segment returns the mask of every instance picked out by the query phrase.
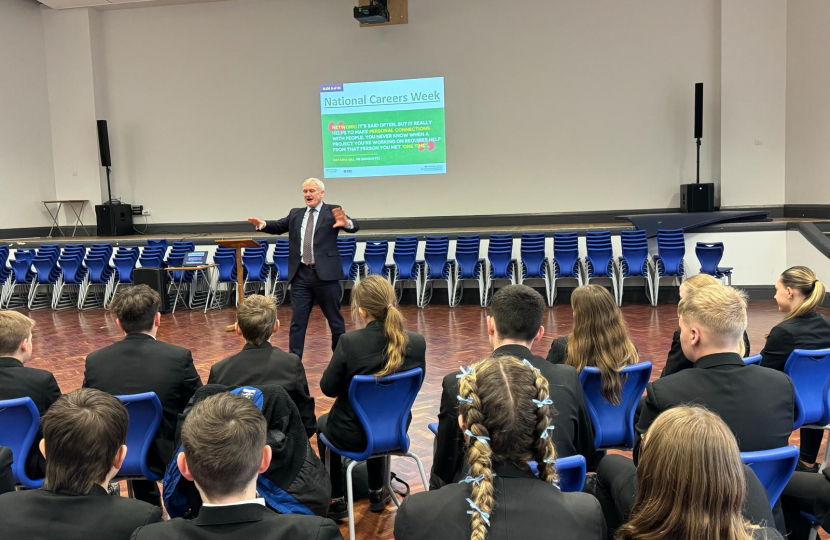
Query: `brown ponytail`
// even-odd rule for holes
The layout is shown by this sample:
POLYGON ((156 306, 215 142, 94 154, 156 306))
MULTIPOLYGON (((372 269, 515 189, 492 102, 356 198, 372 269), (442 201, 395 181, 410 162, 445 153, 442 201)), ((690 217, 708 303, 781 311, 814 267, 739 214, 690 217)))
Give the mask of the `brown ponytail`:
POLYGON ((825 298, 825 287, 812 270, 805 266, 795 266, 790 268, 780 275, 780 279, 783 286, 800 291, 804 295, 805 300, 789 312, 784 319, 785 320, 815 312, 816 308, 821 306, 825 298))
POLYGON ((354 319, 359 317, 358 309, 362 308, 374 319, 380 321, 383 325, 387 343, 385 354, 386 360, 383 367, 375 376, 379 378, 397 372, 403 364, 408 342, 408 336, 405 329, 405 320, 402 313, 396 306, 396 297, 394 289, 387 280, 377 275, 371 275, 360 280, 354 287, 351 297, 352 315, 354 319))

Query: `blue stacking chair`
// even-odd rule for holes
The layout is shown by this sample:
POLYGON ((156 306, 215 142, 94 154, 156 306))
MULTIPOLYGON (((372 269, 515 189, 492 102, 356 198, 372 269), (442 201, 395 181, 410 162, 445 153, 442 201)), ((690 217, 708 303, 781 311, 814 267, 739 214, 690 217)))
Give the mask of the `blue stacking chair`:
POLYGON ((476 280, 478 283, 480 303, 481 307, 486 307, 487 303, 486 294, 486 286, 487 278, 485 261, 480 256, 480 235, 459 235, 456 240, 455 255, 453 262, 454 273, 452 277, 452 289, 450 293, 450 307, 456 307, 460 302, 463 295, 463 280, 476 280))
POLYGON ((360 266, 355 262, 356 250, 357 250, 356 239, 354 236, 350 236, 337 239, 338 252, 341 260, 342 270, 344 275, 344 279, 340 281, 340 301, 342 302, 347 284, 352 283, 356 283, 360 278, 360 266))
POLYGON ((65 309, 77 307, 81 289, 86 279, 87 269, 83 263, 86 253, 86 246, 78 244, 66 244, 58 260, 61 271, 61 277, 54 291, 52 303, 53 309, 65 309))
POLYGON ((158 248, 162 250, 162 255, 164 256, 168 250, 169 244, 168 239, 163 238, 161 239, 148 239, 146 243, 146 247, 154 247, 158 248))
POLYGON ((289 241, 286 239, 277 239, 274 244, 274 248, 272 252, 272 259, 270 263, 272 274, 271 288, 276 300, 277 305, 282 305, 286 299, 288 287, 289 271, 289 266, 288 262, 289 256, 289 241))
POLYGON ((388 257, 388 240, 366 240, 364 250, 364 260, 360 263, 362 268, 364 277, 372 274, 379 275, 388 279, 387 257, 388 257))
POLYGON ((12 471, 16 483, 22 485, 27 489, 39 489, 43 484, 43 479, 32 479, 27 476, 25 469, 26 459, 33 445, 38 430, 40 419, 38 411, 31 398, 24 397, 8 400, 0 401, 0 445, 11 449, 13 457, 12 471))
POLYGON ((164 239, 164 246, 157 243, 151 244, 152 240, 148 240, 148 245, 143 248, 139 257, 139 263, 141 267, 160 268, 164 268, 164 262, 167 251, 167 241, 164 239))
POLYGON ((32 261, 32 265, 35 270, 35 275, 29 291, 28 306, 30 310, 40 309, 46 307, 51 307, 54 290, 61 276, 60 268, 58 266, 58 259, 60 255, 60 248, 56 245, 41 245, 32 261))
POLYGON ((353 460, 346 469, 348 511, 350 540, 355 540, 352 481, 352 471, 358 463, 370 459, 385 458, 387 467, 386 486, 396 506, 401 506, 391 486, 391 456, 408 456, 416 461, 425 490, 429 489, 422 462, 417 455, 409 451, 410 440, 407 434, 407 423, 410 416, 411 409, 423 382, 423 369, 416 368, 379 378, 372 375, 356 375, 351 381, 349 391, 349 401, 364 430, 367 440, 367 448, 362 452, 350 452, 337 448, 322 434, 317 435, 326 447, 325 463, 330 472, 330 450, 353 460))
POLYGON ((108 307, 116 295, 119 286, 134 286, 133 273, 139 258, 139 247, 119 247, 113 258, 114 276, 112 285, 109 296, 105 302, 105 307, 108 307))
POLYGON ((611 448, 633 448, 635 439, 634 426, 634 417, 635 411, 651 375, 652 367, 651 362, 642 362, 622 368, 619 373, 624 379, 620 405, 613 405, 604 399, 601 392, 601 378, 599 370, 594 367, 584 367, 579 376, 584 393, 589 414, 594 430, 595 446, 597 450, 611 448))
POLYGON ((654 278, 653 292, 654 296, 653 305, 657 304, 661 279, 670 277, 673 285, 678 287, 686 278, 686 268, 684 259, 685 253, 685 237, 682 229, 659 229, 657 237, 657 254, 653 256, 654 278))
POLYGON ((138 394, 116 396, 126 407, 129 417, 129 423, 126 441, 128 452, 117 477, 114 481, 127 480, 128 494, 132 498, 132 480, 143 479, 158 481, 163 477, 154 473, 147 467, 147 453, 153 442, 162 420, 162 407, 158 398, 154 392, 147 392, 138 394))
POLYGON ((113 244, 93 244, 86 255, 84 263, 88 271, 80 288, 78 302, 78 308, 82 310, 104 306, 110 293, 114 278, 115 269, 110 263, 113 251, 113 244))
POLYGON ((36 250, 32 249, 25 250, 17 249, 14 254, 14 258, 9 261, 10 269, 10 281, 6 291, 5 304, 0 304, 0 308, 10 309, 27 306, 28 304, 31 288, 37 274, 32 269, 32 264, 36 254, 36 250))
POLYGON ((400 236, 395 239, 392 256, 394 262, 387 266, 387 272, 390 280, 396 292, 396 298, 399 303, 402 296, 404 282, 409 282, 414 283, 416 291, 416 304, 421 297, 422 292, 423 270, 423 264, 417 260, 417 253, 419 245, 419 241, 417 237, 413 236, 400 236))
POLYGON ((421 292, 421 296, 418 300, 418 307, 425 308, 431 300, 435 281, 446 281, 450 306, 452 306, 452 297, 453 287, 452 282, 454 274, 454 262, 449 261, 449 236, 427 236, 424 245, 424 258, 421 262, 423 266, 423 286, 421 292))
POLYGON ((747 365, 760 365, 762 358, 761 354, 758 354, 750 356, 744 358, 744 363, 747 365))
POLYGON ((11 268, 7 265, 9 253, 9 247, 6 245, 0 245, 0 309, 3 306, 7 288, 11 277, 11 268))
POLYGON ((724 250, 724 246, 722 242, 713 242, 709 243, 697 241, 695 251, 701 266, 700 272, 711 275, 721 280, 727 277, 727 284, 731 285, 733 267, 720 267, 718 266, 723 256, 724 250))
POLYGON ((551 282, 551 293, 549 302, 552 306, 557 294, 556 286, 556 281, 562 279, 575 279, 578 287, 583 284, 578 243, 578 232, 566 232, 564 233, 554 233, 553 238, 553 274, 551 282))
MULTIPOLYGON (((794 423, 794 429, 802 427, 807 428, 830 430, 830 383, 830 349, 813 350, 795 349, 789 356, 784 368, 784 373, 790 377, 794 385, 796 417, 794 423)), ((830 443, 825 448, 825 452, 820 469, 825 469, 830 453, 830 443)))
POLYGON ((513 247, 513 236, 510 234, 493 234, 489 236, 488 245, 487 268, 485 290, 485 306, 490 305, 494 291, 494 284, 495 280, 508 280, 511 284, 515 284, 518 280, 517 260, 512 257, 513 247))
POLYGON ((750 467, 763 485, 768 495, 770 507, 774 506, 786 485, 792 476, 797 464, 799 456, 799 448, 793 445, 774 449, 749 452, 741 452, 741 458, 743 463, 750 467))
POLYGON ((588 284, 594 279, 607 279, 611 283, 613 295, 619 306, 620 298, 618 287, 617 267, 615 263, 610 230, 603 231, 586 231, 586 255, 583 261, 584 284, 588 284))
POLYGON ((269 296, 271 293, 271 267, 267 262, 267 258, 268 244, 266 240, 256 240, 261 246, 256 248, 244 248, 242 255, 242 260, 245 277, 243 284, 243 297, 248 296, 252 293, 256 294, 263 290, 264 295, 269 296))
POLYGON ((645 230, 623 230, 620 235, 621 245, 621 256, 617 258, 618 286, 618 305, 622 305, 625 279, 633 277, 643 278, 647 297, 652 306, 656 305, 656 296, 654 292, 654 272, 649 252, 648 239, 645 230))
POLYGON ((236 293, 237 284, 236 251, 234 249, 218 247, 213 257, 213 261, 217 266, 217 272, 212 280, 207 302, 205 308, 206 312, 208 305, 214 304, 229 303, 233 298, 235 303, 237 297, 236 293), (220 292, 225 293, 226 297, 220 302, 218 299, 220 292), (225 290, 221 291, 219 290, 224 284, 225 290))
POLYGON ((553 273, 550 261, 545 252, 545 238, 544 233, 523 233, 520 239, 520 258, 518 264, 518 283, 524 283, 525 280, 532 279, 540 279, 544 282, 546 294, 545 296, 549 306, 551 305, 552 277, 553 273))

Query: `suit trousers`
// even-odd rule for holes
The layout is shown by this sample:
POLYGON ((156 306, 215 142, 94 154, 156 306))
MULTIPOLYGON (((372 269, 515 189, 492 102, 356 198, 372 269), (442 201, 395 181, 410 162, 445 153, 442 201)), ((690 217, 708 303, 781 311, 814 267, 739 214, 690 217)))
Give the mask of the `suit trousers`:
POLYGON ((335 348, 340 337, 345 331, 345 323, 340 311, 340 285, 338 280, 320 280, 315 269, 301 264, 291 283, 290 295, 292 307, 292 318, 290 327, 289 346, 289 351, 297 355, 302 359, 304 349, 305 337, 310 314, 315 303, 319 305, 329 324, 332 335, 332 352, 335 348))
POLYGON ((829 516, 830 512, 830 479, 822 473, 795 472, 782 493, 780 500, 784 514, 788 536, 789 540, 808 540, 812 524, 801 515, 801 511, 814 515, 825 528, 830 522, 829 516))
POLYGON ((802 428, 800 431, 800 460, 806 463, 812 463, 816 462, 818 454, 822 441, 824 433, 823 429, 802 428))

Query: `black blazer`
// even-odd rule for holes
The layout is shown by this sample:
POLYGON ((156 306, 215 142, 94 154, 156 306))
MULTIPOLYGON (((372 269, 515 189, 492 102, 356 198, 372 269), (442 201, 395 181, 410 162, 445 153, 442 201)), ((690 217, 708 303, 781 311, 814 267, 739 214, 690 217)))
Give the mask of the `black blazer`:
POLYGON ((4 538, 14 539, 71 540, 127 540, 137 527, 161 521, 162 509, 138 500, 108 495, 105 489, 96 484, 88 494, 82 495, 65 492, 53 492, 45 489, 14 492, 0 496, 0 529, 4 538))
POLYGON ((338 527, 332 520, 316 516, 300 515, 280 515, 261 505, 252 503, 242 505, 215 507, 202 507, 197 518, 190 520, 176 518, 169 521, 136 529, 131 538, 135 540, 183 540, 237 539, 242 540, 266 539, 285 540, 343 540, 338 527))
MULTIPOLYGON (((563 493, 559 489, 536 478, 529 469, 522 469, 513 464, 496 464, 492 467, 496 475, 493 480, 496 503, 490 517, 487 538, 491 540, 554 538, 558 540, 606 540, 606 527, 598 500, 587 493, 563 493)), ((471 534, 468 498, 472 492, 469 484, 452 484, 435 491, 414 494, 406 499, 398 510, 394 528, 394 539, 399 540, 468 540, 471 534)))
MULTIPOLYGON (((339 205, 321 203, 314 233, 313 244, 314 260, 317 274, 320 280, 328 281, 345 279, 343 272, 336 240, 341 228, 334 228, 335 220, 333 213, 333 208, 340 208, 339 205)), ((292 209, 287 217, 277 220, 266 221, 266 226, 261 230, 267 233, 279 235, 289 232, 289 272, 288 281, 292 282, 301 262, 301 237, 302 221, 308 207, 292 209)), ((356 233, 360 228, 358 223, 352 219, 353 229, 342 229, 349 233, 356 233)))
POLYGON ((83 387, 97 389, 113 395, 126 395, 155 391, 163 407, 163 418, 155 439, 148 454, 148 465, 153 472, 163 474, 169 461, 173 457, 175 432, 178 417, 202 382, 195 369, 190 350, 174 345, 155 340, 152 336, 140 333, 130 333, 121 341, 88 354, 86 360, 83 387))
POLYGON ((11 468, 13 461, 13 457, 11 449, 0 445, 0 494, 14 491, 14 487, 15 483, 13 473, 11 468))
POLYGON ((806 349, 810 350, 830 348, 830 319, 819 313, 813 312, 802 316, 789 319, 781 322, 771 330, 764 347, 760 354, 762 355, 761 366, 783 371, 787 360, 794 349, 806 349))
MULTIPOLYGON (((382 369, 385 358, 384 353, 387 343, 382 321, 373 320, 363 329, 343 334, 336 347, 331 360, 320 381, 320 387, 324 395, 336 398, 328 416, 324 433, 330 441, 344 450, 353 451, 364 451, 367 443, 364 431, 349 401, 349 388, 354 375, 373 375, 382 369)), ((399 372, 421 367, 426 378, 425 341, 422 335, 408 331, 409 341, 403 364, 399 372)))
POLYGON ((546 359, 547 362, 554 364, 565 364, 567 356, 567 348, 568 336, 566 335, 554 339, 552 343, 546 359))
MULTIPOLYGON (((638 434, 643 435, 661 412, 681 404, 699 404, 718 414, 736 435, 741 452, 763 450, 786 446, 793 429, 794 413, 794 388, 790 378, 781 373, 754 365, 746 365, 737 353, 720 353, 702 357, 694 363, 694 367, 647 384, 645 399, 636 429, 638 434)), ((638 459, 641 437, 635 437, 634 458, 638 459)))
MULTIPOLYGON (((671 346, 667 358, 666 363, 660 376, 661 378, 686 369, 692 368, 694 364, 687 359, 683 353, 680 341, 680 329, 677 329, 673 335, 671 346)), ((744 332, 743 339, 745 348, 744 357, 745 358, 751 355, 749 338, 746 332, 744 332)))
MULTIPOLYGON (((493 352, 493 356, 508 355, 527 360, 542 372, 548 381, 555 410, 553 440, 557 456, 583 455, 590 462, 595 452, 593 428, 577 373, 573 367, 565 365, 556 365, 546 362, 543 358, 534 355, 525 346, 509 344, 498 348, 493 352)), ((456 481, 462 474, 465 451, 464 437, 458 425, 458 404, 459 382, 456 376, 459 372, 452 372, 444 377, 442 384, 443 389, 438 419, 438 429, 430 483, 432 489, 456 481)))
POLYGON ((316 431, 315 401, 310 395, 305 371, 302 363, 297 355, 284 352, 267 341, 258 346, 248 343, 243 347, 242 351, 215 364, 211 368, 207 384, 220 384, 233 387, 249 385, 257 386, 264 385, 279 385, 285 389, 299 410, 307 434, 309 439, 316 431))

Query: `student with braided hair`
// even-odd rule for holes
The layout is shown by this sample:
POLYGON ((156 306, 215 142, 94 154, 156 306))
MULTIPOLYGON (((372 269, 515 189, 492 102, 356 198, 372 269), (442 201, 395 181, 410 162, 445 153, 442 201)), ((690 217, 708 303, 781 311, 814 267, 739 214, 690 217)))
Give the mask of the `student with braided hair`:
POLYGON ((606 529, 598 501, 592 496, 582 493, 563 493, 554 484, 556 476, 553 464, 555 453, 551 432, 555 429, 549 418, 555 413, 547 379, 527 361, 513 356, 493 356, 472 366, 460 376, 458 422, 466 437, 466 460, 470 466, 470 474, 460 482, 432 491, 412 495, 399 507, 394 530, 395 540, 485 540, 537 537, 541 530, 558 540, 605 540, 606 529), (538 464, 539 478, 535 476, 528 464, 532 460, 538 464))

